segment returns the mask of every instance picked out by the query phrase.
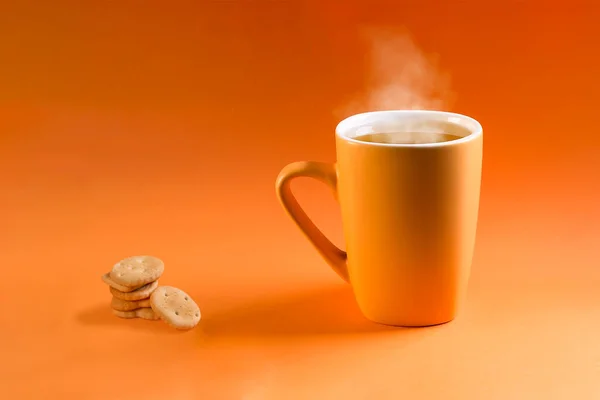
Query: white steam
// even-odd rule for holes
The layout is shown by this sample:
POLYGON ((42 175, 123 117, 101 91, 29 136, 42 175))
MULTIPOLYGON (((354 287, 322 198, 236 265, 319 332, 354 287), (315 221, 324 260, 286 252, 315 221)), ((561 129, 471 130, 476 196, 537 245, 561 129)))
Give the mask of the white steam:
POLYGON ((336 114, 343 117, 362 112, 382 110, 401 109, 412 109, 441 110, 449 107, 455 97, 450 88, 450 76, 440 70, 437 54, 428 54, 421 50, 407 31, 401 29, 373 28, 364 31, 364 36, 368 45, 368 73, 366 85, 363 92, 350 101, 346 106, 339 109, 336 114))

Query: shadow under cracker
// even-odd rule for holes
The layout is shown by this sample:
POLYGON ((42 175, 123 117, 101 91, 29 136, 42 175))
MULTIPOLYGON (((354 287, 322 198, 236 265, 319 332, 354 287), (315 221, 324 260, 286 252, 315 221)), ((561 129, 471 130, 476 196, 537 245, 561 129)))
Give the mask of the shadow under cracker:
POLYGON ((94 306, 84 309, 77 313, 75 317, 79 324, 87 327, 102 326, 108 326, 125 329, 141 330, 164 334, 180 334, 186 331, 176 329, 159 320, 152 321, 139 318, 128 319, 118 317, 112 313, 110 304, 99 304, 94 306))

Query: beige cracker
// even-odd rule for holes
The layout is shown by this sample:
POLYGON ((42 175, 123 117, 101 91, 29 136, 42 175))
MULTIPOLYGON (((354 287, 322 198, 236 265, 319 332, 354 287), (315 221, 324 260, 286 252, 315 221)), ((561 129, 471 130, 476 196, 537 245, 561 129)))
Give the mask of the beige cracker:
POLYGON ((177 329, 190 329, 196 326, 201 319, 200 309, 190 296, 181 290, 170 286, 160 286, 152 294, 150 300, 151 306, 155 313, 168 324, 177 329))
POLYGON ((121 318, 131 319, 134 318, 139 318, 149 320, 157 320, 160 318, 154 312, 151 308, 145 307, 147 308, 140 308, 136 310, 128 311, 123 311, 112 309, 112 313, 121 318))
POLYGON ((141 308, 145 308, 150 307, 150 303, 149 299, 140 300, 136 301, 131 301, 123 300, 113 296, 111 303, 111 307, 115 310, 122 311, 132 311, 141 308))
POLYGON ((149 298, 152 293, 158 286, 158 281, 154 281, 145 285, 138 289, 130 292, 122 292, 117 290, 110 286, 110 291, 114 297, 118 298, 122 300, 133 301, 141 300, 149 298))
POLYGON ((116 282, 110 278, 110 271, 109 273, 105 273, 102 277, 103 282, 104 282, 111 287, 112 287, 122 292, 130 292, 139 288, 144 285, 143 284, 138 286, 133 287, 129 287, 121 285, 116 282))
POLYGON ((163 261, 155 257, 149 256, 135 256, 133 257, 125 258, 114 265, 110 273, 110 277, 114 282, 127 287, 138 287, 157 280, 161 276, 164 271, 164 265, 163 261))

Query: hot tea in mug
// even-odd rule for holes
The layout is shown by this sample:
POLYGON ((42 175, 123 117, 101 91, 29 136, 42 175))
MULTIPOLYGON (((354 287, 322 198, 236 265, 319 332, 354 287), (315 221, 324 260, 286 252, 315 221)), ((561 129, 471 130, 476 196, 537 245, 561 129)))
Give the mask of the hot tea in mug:
POLYGON ((465 296, 474 248, 478 215, 482 161, 483 137, 482 127, 475 119, 459 114, 437 111, 398 110, 373 112, 354 115, 340 122, 336 129, 336 144, 337 162, 333 164, 311 161, 293 163, 283 168, 276 182, 277 195, 284 208, 314 246, 339 276, 351 284, 359 308, 366 317, 378 323, 402 326, 423 326, 439 324, 454 319, 465 296), (341 208, 343 231, 347 252, 338 248, 319 230, 302 209, 291 192, 290 181, 297 177, 312 177, 330 186, 336 193, 341 208))

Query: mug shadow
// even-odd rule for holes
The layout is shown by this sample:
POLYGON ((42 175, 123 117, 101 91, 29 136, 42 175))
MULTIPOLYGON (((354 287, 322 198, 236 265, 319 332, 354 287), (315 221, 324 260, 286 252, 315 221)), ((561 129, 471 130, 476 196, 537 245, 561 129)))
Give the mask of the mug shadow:
POLYGON ((259 337, 302 336, 335 334, 351 334, 406 330, 406 329, 378 324, 366 319, 361 313, 355 300, 350 285, 344 285, 311 290, 311 291, 261 299, 214 315, 208 315, 203 321, 203 333, 210 337, 259 337))
POLYGON ((127 329, 141 330, 146 331, 151 330, 154 332, 169 334, 175 334, 183 332, 172 328, 160 320, 153 321, 145 320, 140 318, 128 319, 120 318, 113 314, 109 304, 99 304, 92 307, 84 309, 76 315, 76 319, 81 325, 88 326, 112 326, 127 329))

